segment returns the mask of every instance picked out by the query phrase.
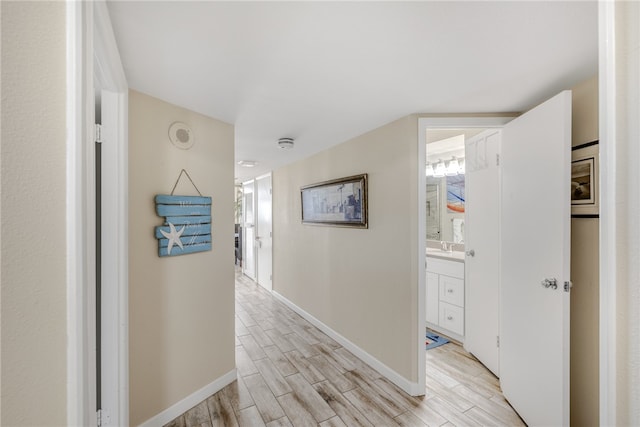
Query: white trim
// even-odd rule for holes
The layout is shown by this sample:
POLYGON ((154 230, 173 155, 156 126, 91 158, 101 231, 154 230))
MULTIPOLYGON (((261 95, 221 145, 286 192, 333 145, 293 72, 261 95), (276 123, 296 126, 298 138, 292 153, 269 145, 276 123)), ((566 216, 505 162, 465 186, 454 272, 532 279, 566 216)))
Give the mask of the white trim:
POLYGON ((103 128, 106 133, 102 147, 102 335, 101 343, 102 355, 102 395, 103 425, 126 426, 129 422, 128 354, 128 167, 128 87, 112 28, 108 10, 104 0, 94 2, 94 26, 91 30, 95 48, 92 55, 96 88, 103 91, 103 97, 109 100, 102 112, 104 122, 105 117, 113 126, 103 128))
POLYGON ((142 423, 139 427, 155 427, 164 425, 186 412, 206 399, 210 396, 218 392, 237 379, 237 371, 235 368, 207 385, 181 400, 175 404, 142 423))
POLYGON ((412 395, 424 395, 426 388, 426 353, 424 347, 424 337, 426 321, 426 275, 425 270, 426 248, 426 177, 424 172, 426 167, 426 129, 488 128, 501 128, 516 117, 452 117, 418 117, 418 237, 418 246, 417 250, 418 258, 418 313, 417 356, 418 386, 422 392, 412 395))
POLYGON ((426 312, 426 246, 427 242, 426 235, 426 220, 427 216, 426 207, 426 126, 423 119, 418 119, 418 218, 418 237, 417 242, 418 246, 417 250, 418 256, 418 322, 416 342, 418 352, 417 356, 418 368, 418 386, 423 395, 426 393, 426 352, 424 344, 425 340, 426 312))
POLYGON ((91 272, 95 270, 95 215, 91 215, 95 210, 93 179, 93 151, 85 142, 91 140, 92 127, 86 125, 93 122, 93 107, 87 108, 93 98, 91 81, 92 71, 92 37, 85 37, 92 26, 92 14, 93 6, 91 2, 66 2, 66 32, 67 54, 66 60, 67 88, 67 175, 66 179, 67 229, 67 388, 67 425, 96 426, 95 365, 95 303, 95 278, 91 272))
POLYGON ((616 233, 617 200, 616 189, 616 111, 615 2, 601 1, 599 5, 599 117, 600 161, 600 244, 599 341, 599 403, 600 425, 613 426, 617 424, 616 409, 617 404, 616 329, 617 325, 616 290, 617 279, 616 266, 616 248, 617 244, 616 233))
POLYGON ((286 298, 275 291, 271 291, 275 297, 344 347, 360 359, 369 365, 381 374, 387 379, 412 396, 424 395, 425 388, 420 388, 419 384, 408 380, 398 373, 352 342, 286 298))

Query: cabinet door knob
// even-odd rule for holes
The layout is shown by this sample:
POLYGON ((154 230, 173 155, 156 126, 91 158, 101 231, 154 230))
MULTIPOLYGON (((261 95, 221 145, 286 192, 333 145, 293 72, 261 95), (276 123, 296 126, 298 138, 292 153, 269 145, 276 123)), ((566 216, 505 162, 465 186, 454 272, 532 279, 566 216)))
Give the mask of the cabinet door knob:
POLYGON ((452 316, 447 316, 447 320, 451 320, 449 321, 453 320, 453 317, 452 316))
POLYGON ((453 293, 453 288, 452 290, 451 288, 446 291, 449 293, 453 293))
POLYGON ((475 252, 472 248, 471 250, 466 251, 466 255, 470 257, 474 257, 475 256, 475 252))

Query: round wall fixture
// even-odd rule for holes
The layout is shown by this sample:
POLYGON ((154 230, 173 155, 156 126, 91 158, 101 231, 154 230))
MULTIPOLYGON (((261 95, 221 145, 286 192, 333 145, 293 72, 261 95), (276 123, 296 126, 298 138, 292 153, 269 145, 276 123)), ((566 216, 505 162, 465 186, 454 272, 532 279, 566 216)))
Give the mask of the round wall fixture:
POLYGON ((192 131, 188 125, 182 122, 174 122, 169 128, 169 137, 173 145, 178 148, 186 150, 192 147, 194 143, 194 136, 192 131))
POLYGON ((292 138, 288 138, 284 137, 286 138, 281 138, 278 140, 278 144, 280 148, 285 149, 289 149, 293 148, 294 144, 294 139, 292 138))

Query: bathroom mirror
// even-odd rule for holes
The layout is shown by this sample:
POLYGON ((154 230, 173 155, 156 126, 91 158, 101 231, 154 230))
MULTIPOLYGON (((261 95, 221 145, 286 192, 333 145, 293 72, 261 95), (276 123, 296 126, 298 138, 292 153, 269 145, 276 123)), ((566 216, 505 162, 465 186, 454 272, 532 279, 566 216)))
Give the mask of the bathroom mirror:
POLYGON ((464 244, 465 208, 465 140, 479 133, 482 129, 427 129, 426 141, 427 187, 426 191, 427 231, 427 240, 443 241, 464 244))
POLYGON ((427 184, 426 202, 427 222, 427 239, 441 241, 440 206, 440 185, 436 183, 427 184))
POLYGON ((427 177, 427 218, 426 222, 427 226, 427 240, 445 241, 464 244, 464 230, 465 226, 464 201, 465 194, 464 189, 465 184, 464 175, 448 176, 439 178, 427 177))

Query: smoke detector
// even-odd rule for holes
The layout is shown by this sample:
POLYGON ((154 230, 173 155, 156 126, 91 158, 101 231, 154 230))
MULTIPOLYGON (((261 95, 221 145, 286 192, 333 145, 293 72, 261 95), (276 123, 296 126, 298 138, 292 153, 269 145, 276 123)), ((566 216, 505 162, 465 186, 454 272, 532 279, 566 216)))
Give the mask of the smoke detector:
POLYGON ((281 138, 278 140, 278 144, 280 148, 285 149, 289 149, 293 148, 294 144, 294 139, 292 138, 281 138))

